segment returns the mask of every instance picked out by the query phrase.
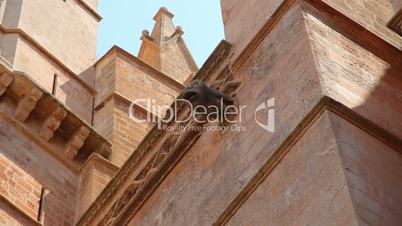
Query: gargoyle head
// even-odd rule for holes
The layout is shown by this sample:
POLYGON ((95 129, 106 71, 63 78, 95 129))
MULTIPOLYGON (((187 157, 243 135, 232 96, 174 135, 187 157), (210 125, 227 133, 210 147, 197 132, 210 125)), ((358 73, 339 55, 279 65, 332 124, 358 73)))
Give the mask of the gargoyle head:
POLYGON ((203 81, 199 80, 195 80, 191 82, 189 86, 185 88, 183 92, 179 98, 185 99, 196 105, 196 106, 201 105, 207 107, 212 105, 219 106, 221 105, 221 101, 223 101, 223 104, 226 106, 234 104, 234 102, 233 98, 221 92, 206 85, 203 81))

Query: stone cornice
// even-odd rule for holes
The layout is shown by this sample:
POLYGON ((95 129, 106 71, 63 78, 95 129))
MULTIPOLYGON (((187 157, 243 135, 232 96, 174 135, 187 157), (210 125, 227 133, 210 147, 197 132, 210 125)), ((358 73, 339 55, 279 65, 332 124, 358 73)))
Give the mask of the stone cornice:
POLYGON ((331 112, 339 116, 377 139, 396 151, 402 154, 402 141, 396 136, 355 112, 351 109, 332 99, 330 97, 324 96, 297 126, 291 133, 281 144, 268 159, 255 175, 251 179, 248 183, 237 195, 221 214, 219 216, 213 225, 218 226, 225 225, 247 200, 275 168, 286 155, 311 127, 324 112, 331 112))
POLYGON ((52 95, 39 85, 34 82, 29 76, 21 72, 10 71, 8 67, 0 64, 0 117, 20 131, 26 136, 45 150, 67 167, 76 173, 91 153, 95 152, 108 159, 111 152, 111 144, 90 126, 73 113, 52 95))
POLYGON ((164 80, 176 88, 177 91, 182 91, 180 90, 184 89, 184 85, 178 82, 165 74, 161 72, 157 69, 131 54, 118 46, 115 45, 105 54, 96 62, 95 67, 101 62, 105 60, 114 53, 117 53, 122 55, 126 57, 130 60, 141 65, 150 70, 154 74, 160 78, 164 80))
MULTIPOLYGON (((91 225, 112 221, 121 226, 123 221, 127 220, 127 213, 134 213, 148 197, 185 153, 191 145, 195 143, 201 133, 194 132, 186 133, 178 136, 154 127, 147 135, 126 162, 117 174, 98 197, 79 221, 76 225, 91 225), (116 206, 120 211, 115 213, 116 206), (115 197, 122 193, 120 197, 115 197)), ((214 84, 218 81, 217 89, 225 84, 221 81, 228 82, 233 79, 232 74, 228 74, 227 70, 223 70, 228 55, 230 51, 230 46, 227 42, 222 41, 199 71, 195 77, 214 84)), ((189 113, 182 106, 177 110, 179 117, 189 113)))
POLYGON ((7 206, 10 210, 15 212, 25 221, 29 222, 30 225, 40 226, 44 225, 29 215, 24 210, 17 206, 7 198, 0 194, 0 206, 4 205, 7 206))
POLYGON ((21 29, 17 28, 7 28, 0 24, 0 31, 4 32, 6 34, 16 34, 22 37, 36 48, 42 52, 45 56, 49 58, 58 66, 74 79, 77 81, 86 89, 92 94, 96 94, 96 90, 88 84, 75 73, 60 60, 55 56, 51 53, 44 47, 33 39, 31 36, 21 29))

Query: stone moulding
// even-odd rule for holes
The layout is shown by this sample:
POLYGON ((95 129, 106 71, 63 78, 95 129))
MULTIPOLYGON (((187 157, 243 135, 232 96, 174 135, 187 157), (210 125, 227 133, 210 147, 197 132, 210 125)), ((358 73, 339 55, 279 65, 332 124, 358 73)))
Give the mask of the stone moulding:
POLYGON ((52 95, 33 81, 29 76, 21 72, 11 71, 7 66, 0 63, 0 118, 1 118, 19 130, 35 143, 43 148, 74 172, 77 173, 84 162, 92 153, 97 153, 108 160, 111 153, 111 144, 89 125, 82 120, 67 108, 52 95))
MULTIPOLYGON (((77 225, 91 225, 95 224, 114 225, 121 225, 127 220, 127 216, 138 210, 139 208, 147 199, 191 146, 197 141, 201 133, 193 130, 189 130, 180 134, 164 131, 154 127, 147 135, 134 153, 126 162, 121 169, 78 222, 77 225), (104 211, 105 217, 99 218, 104 211), (118 197, 118 193, 124 194, 118 197)), ((216 89, 221 90, 224 88, 226 83, 232 84, 233 76, 226 68, 225 63, 230 50, 230 44, 224 41, 222 41, 194 78, 204 81, 216 89)), ((179 117, 185 116, 189 113, 189 109, 180 106, 177 110, 179 117)), ((193 121, 190 121, 186 126, 201 125, 193 121)), ((232 89, 230 95, 236 93, 232 89)), ((233 83, 238 88, 239 84, 233 83)), ((169 125, 175 125, 172 121, 169 125)))

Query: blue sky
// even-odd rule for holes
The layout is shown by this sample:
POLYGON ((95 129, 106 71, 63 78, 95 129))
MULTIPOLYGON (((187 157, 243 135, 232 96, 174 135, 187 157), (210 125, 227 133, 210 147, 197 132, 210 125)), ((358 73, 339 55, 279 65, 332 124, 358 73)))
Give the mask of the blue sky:
POLYGON ((175 16, 173 20, 176 26, 181 26, 185 32, 184 37, 186 43, 198 65, 200 67, 216 46, 224 37, 223 25, 220 8, 220 0, 214 0, 193 1, 183 0, 100 0, 99 10, 103 18, 99 26, 97 56, 99 58, 109 50, 113 45, 117 45, 136 56, 141 43, 140 36, 144 29, 152 30, 154 23, 153 17, 161 6, 166 6, 175 16))

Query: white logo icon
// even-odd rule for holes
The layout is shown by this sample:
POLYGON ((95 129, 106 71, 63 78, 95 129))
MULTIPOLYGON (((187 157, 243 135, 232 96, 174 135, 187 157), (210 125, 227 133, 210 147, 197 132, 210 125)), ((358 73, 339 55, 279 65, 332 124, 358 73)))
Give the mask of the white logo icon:
POLYGON ((275 109, 274 111, 275 100, 276 99, 272 98, 267 101, 261 104, 256 108, 255 113, 255 119, 257 124, 264 129, 272 133, 274 133, 275 127, 275 109), (263 110, 267 110, 267 122, 265 123, 261 123, 257 118, 257 113, 263 110))

